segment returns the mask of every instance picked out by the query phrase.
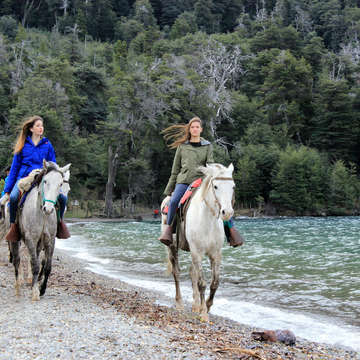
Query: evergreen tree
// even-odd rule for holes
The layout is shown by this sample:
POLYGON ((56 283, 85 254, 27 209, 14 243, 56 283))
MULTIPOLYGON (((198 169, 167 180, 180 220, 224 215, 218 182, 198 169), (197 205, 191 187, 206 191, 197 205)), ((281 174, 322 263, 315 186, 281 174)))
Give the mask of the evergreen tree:
POLYGON ((136 0, 135 7, 135 14, 134 19, 143 25, 145 29, 150 29, 148 28, 156 27, 157 23, 153 13, 153 10, 151 4, 148 0, 136 0))
POLYGON ((273 145, 266 146, 261 144, 255 145, 252 144, 241 148, 241 154, 237 163, 236 170, 234 177, 237 183, 236 192, 237 199, 246 207, 252 207, 256 206, 259 198, 268 201, 270 192, 272 188, 271 179, 271 175, 278 161, 279 155, 279 150, 277 146, 273 145))
POLYGON ((315 115, 311 122, 312 130, 311 141, 311 145, 319 149, 328 153, 333 160, 341 159, 354 162, 358 162, 357 154, 355 154, 356 144, 359 132, 359 120, 357 115, 352 112, 352 105, 353 99, 350 93, 349 86, 345 80, 341 80, 321 79, 314 101, 315 115))
POLYGON ((161 27, 164 27, 165 25, 172 26, 173 24, 177 18, 183 11, 182 7, 180 2, 176 0, 167 0, 163 5, 161 14, 160 23, 161 27))
POLYGON ((264 104, 269 122, 274 125, 283 123, 287 124, 290 136, 295 140, 302 143, 307 136, 303 130, 306 125, 306 119, 309 111, 308 107, 311 100, 312 77, 310 66, 306 63, 304 59, 297 60, 289 51, 282 51, 274 62, 270 63, 267 68, 267 76, 261 91, 264 97, 264 104))
POLYGON ((290 147, 280 154, 279 161, 272 180, 272 185, 273 189, 270 194, 270 200, 280 208, 289 210, 294 214, 311 214, 323 212, 326 206, 325 197, 328 181, 326 162, 316 150, 302 146, 298 149, 290 147))
POLYGON ((310 12, 315 29, 318 35, 322 37, 326 46, 334 50, 338 50, 340 42, 344 35, 346 30, 346 27, 343 15, 341 11, 341 5, 339 0, 315 0, 310 3, 310 12))
POLYGON ((199 0, 195 3, 194 10, 195 14, 199 30, 200 30, 209 34, 216 32, 219 27, 219 24, 216 18, 212 12, 213 8, 213 0, 199 0))
POLYGON ((143 31, 144 31, 144 27, 143 24, 138 21, 133 19, 127 20, 123 17, 121 20, 116 23, 115 30, 115 39, 122 40, 126 41, 129 44, 137 35, 143 31))
POLYGON ((104 75, 101 71, 91 66, 84 64, 85 65, 80 65, 75 68, 74 73, 75 83, 77 94, 82 97, 81 105, 79 107, 79 119, 78 126, 83 136, 85 136, 96 131, 97 122, 105 119, 107 115, 106 94, 106 85, 104 75))
POLYGON ((196 18, 194 14, 195 13, 185 12, 178 16, 178 17, 175 21, 171 29, 170 33, 170 37, 171 39, 175 39, 180 38, 187 35, 187 34, 194 33, 198 30, 196 22, 196 18))
POLYGON ((4 34, 5 35, 10 39, 12 40, 15 39, 17 32, 18 25, 16 21, 13 17, 6 15, 1 17, 0 18, 0 33, 4 34))
POLYGON ((329 189, 328 202, 329 210, 331 215, 346 215, 355 213, 359 211, 359 196, 360 184, 357 178, 355 168, 352 166, 349 170, 345 165, 343 161, 339 160, 334 163, 331 170, 329 184, 329 189))

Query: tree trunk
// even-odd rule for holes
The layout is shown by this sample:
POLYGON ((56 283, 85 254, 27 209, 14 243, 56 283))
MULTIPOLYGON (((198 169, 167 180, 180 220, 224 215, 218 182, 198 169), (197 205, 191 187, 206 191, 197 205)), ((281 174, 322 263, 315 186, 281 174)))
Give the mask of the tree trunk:
POLYGON ((113 215, 113 189, 115 184, 115 180, 117 167, 118 154, 119 148, 118 146, 116 149, 114 153, 112 145, 108 145, 108 180, 106 185, 105 202, 105 215, 110 219, 113 215))
POLYGON ((29 17, 32 12, 37 10, 40 8, 42 1, 43 0, 39 0, 37 6, 35 4, 36 1, 34 0, 26 0, 24 6, 23 16, 22 21, 22 26, 25 28, 29 17))

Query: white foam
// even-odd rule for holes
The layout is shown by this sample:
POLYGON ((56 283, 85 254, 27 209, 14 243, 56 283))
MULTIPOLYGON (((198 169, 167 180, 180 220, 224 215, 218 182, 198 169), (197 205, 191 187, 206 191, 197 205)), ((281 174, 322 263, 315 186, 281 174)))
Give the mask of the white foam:
POLYGON ((110 262, 110 260, 105 258, 100 258, 92 255, 85 251, 81 252, 76 253, 76 255, 74 256, 80 259, 88 261, 90 263, 98 263, 104 265, 109 264, 110 262))
POLYGON ((339 325, 331 323, 324 319, 318 319, 315 315, 309 314, 301 314, 288 312, 280 309, 268 307, 261 305, 221 298, 217 298, 214 302, 211 312, 217 315, 223 316, 247 325, 267 329, 288 329, 294 332, 297 336, 308 340, 313 341, 350 347, 356 351, 360 351, 360 329, 353 326, 339 325))

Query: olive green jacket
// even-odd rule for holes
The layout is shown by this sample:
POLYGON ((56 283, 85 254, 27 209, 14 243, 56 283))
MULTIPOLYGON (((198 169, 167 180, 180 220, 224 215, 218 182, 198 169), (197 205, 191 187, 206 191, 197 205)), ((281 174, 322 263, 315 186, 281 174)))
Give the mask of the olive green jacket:
POLYGON ((191 184, 195 180, 204 175, 197 168, 201 166, 206 166, 207 163, 213 163, 213 152, 211 143, 201 137, 201 147, 193 147, 188 141, 178 146, 175 155, 169 181, 164 192, 165 195, 170 195, 174 189, 176 184, 191 184))

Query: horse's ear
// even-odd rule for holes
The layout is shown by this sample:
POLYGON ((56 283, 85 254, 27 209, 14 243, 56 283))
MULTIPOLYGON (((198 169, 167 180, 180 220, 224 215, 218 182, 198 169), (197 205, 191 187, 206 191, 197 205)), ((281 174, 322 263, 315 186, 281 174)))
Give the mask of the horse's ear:
POLYGON ((208 164, 206 164, 206 167, 202 166, 198 167, 198 170, 204 174, 205 175, 209 174, 208 173, 208 167, 207 169, 208 164))
POLYGON ((71 163, 68 164, 62 168, 60 169, 63 174, 65 174, 69 169, 71 165, 71 163))
POLYGON ((233 164, 231 163, 228 167, 228 168, 232 173, 234 169, 234 168, 233 164))
POLYGON ((43 168, 46 170, 48 168, 48 164, 46 160, 44 158, 43 161, 43 168))

